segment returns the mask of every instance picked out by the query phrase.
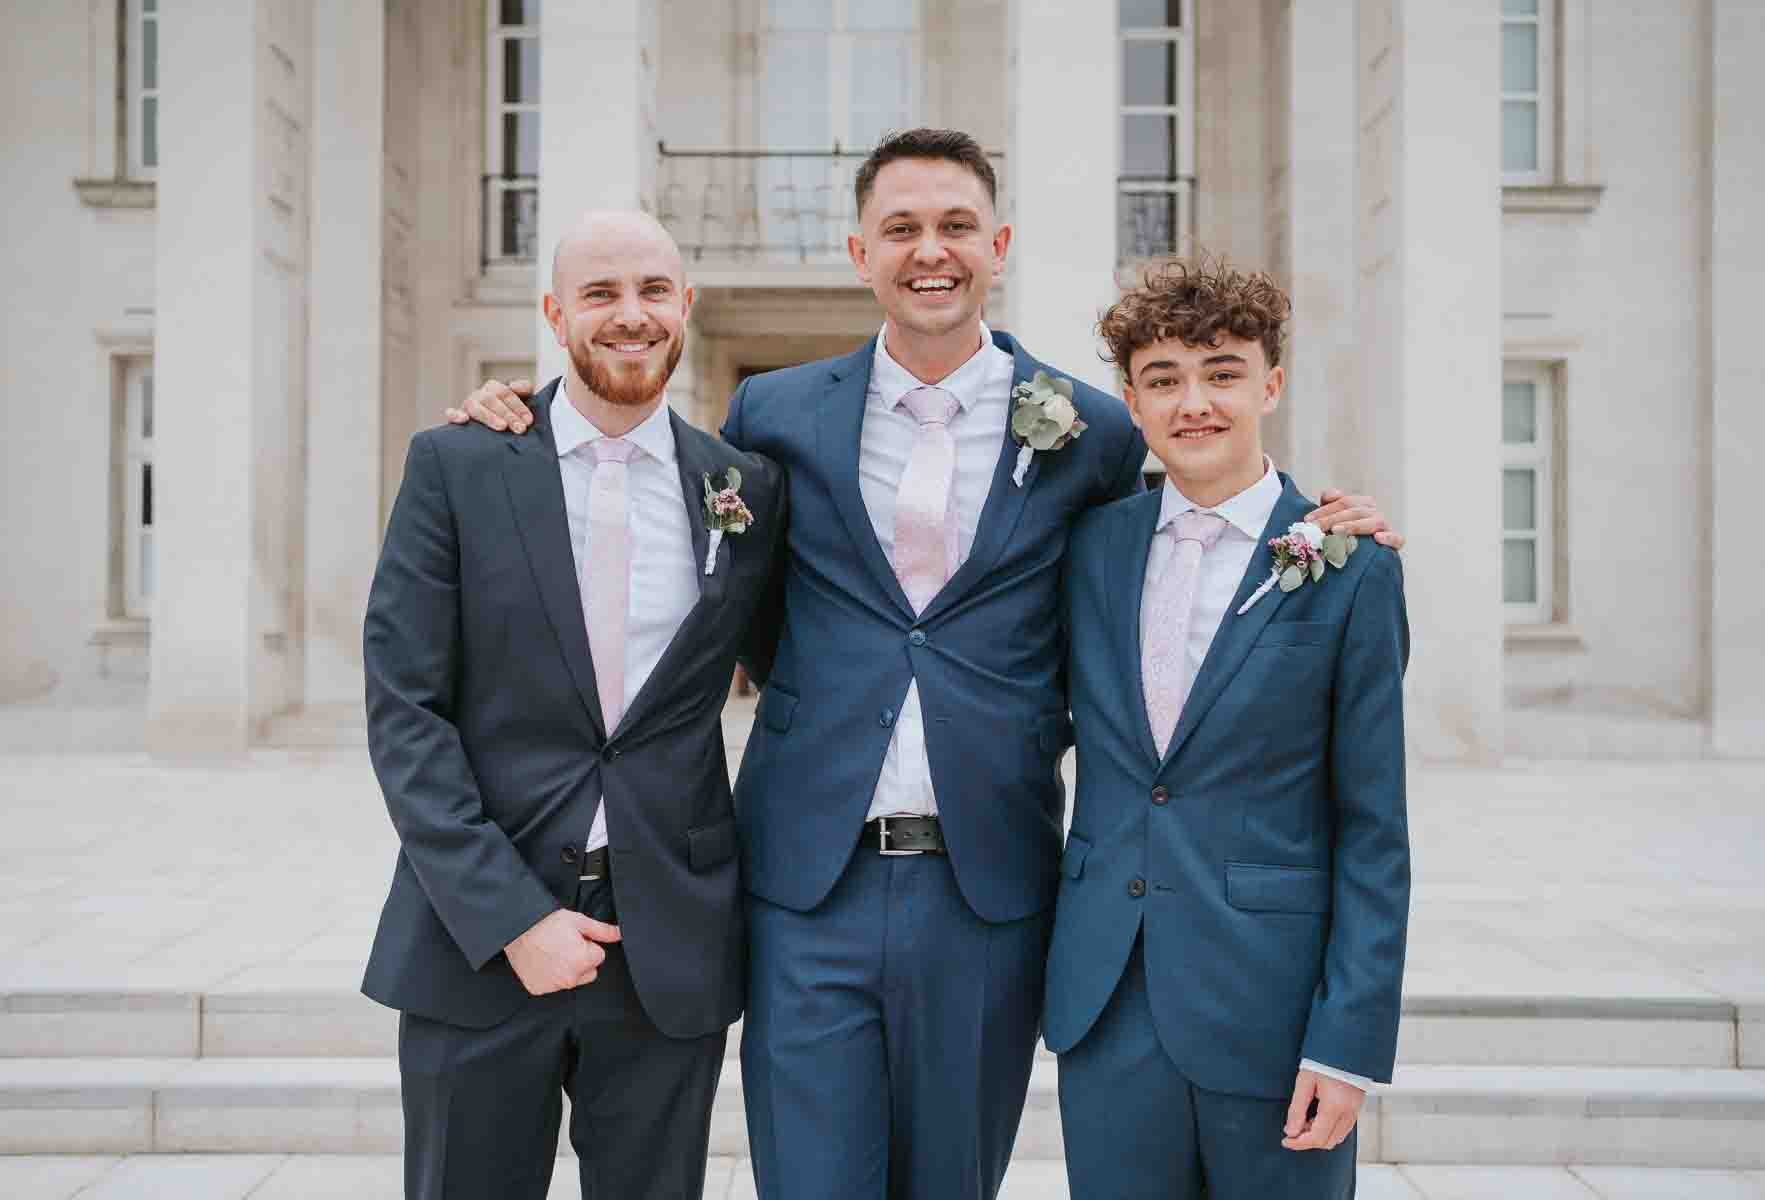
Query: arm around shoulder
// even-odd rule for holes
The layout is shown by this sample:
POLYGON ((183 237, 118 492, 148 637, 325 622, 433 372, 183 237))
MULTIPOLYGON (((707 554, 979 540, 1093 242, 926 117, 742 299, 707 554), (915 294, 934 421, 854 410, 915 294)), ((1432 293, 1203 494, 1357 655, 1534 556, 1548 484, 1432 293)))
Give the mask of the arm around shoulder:
POLYGON ((773 460, 750 452, 749 456, 764 469, 768 485, 769 509, 761 519, 766 536, 767 562, 764 588, 743 637, 738 659, 756 686, 763 687, 770 676, 783 623, 784 595, 784 577, 788 547, 789 491, 787 474, 773 460))

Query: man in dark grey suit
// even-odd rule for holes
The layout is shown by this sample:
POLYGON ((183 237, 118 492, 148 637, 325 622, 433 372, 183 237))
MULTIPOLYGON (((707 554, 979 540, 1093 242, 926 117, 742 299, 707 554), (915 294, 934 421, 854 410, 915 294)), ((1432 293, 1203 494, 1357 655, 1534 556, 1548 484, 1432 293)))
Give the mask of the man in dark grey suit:
POLYGON ((727 1028, 743 1005, 744 945, 736 834, 719 716, 739 650, 754 676, 765 679, 776 633, 761 626, 786 519, 783 475, 766 459, 736 451, 671 415, 662 390, 680 356, 691 298, 672 239, 643 214, 592 214, 558 244, 545 310, 571 369, 534 398, 534 437, 512 438, 477 425, 431 429, 414 437, 369 601, 364 640, 370 753, 402 846, 363 985, 367 995, 401 1011, 399 1049, 406 1128, 406 1190, 409 1197, 544 1197, 553 1171, 563 1094, 569 1094, 584 1196, 698 1197, 727 1028))

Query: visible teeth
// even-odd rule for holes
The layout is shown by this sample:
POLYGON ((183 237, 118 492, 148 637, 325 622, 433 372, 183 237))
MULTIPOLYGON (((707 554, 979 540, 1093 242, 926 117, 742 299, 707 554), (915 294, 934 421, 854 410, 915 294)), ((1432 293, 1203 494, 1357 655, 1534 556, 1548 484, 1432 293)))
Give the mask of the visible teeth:
POLYGON ((938 280, 921 280, 915 281, 909 285, 912 290, 923 292, 928 291, 940 291, 953 289, 956 283, 952 280, 940 279, 938 280))
POLYGON ((614 349, 621 352, 641 352, 648 349, 648 343, 640 342, 632 342, 630 343, 616 343, 612 345, 614 349))
POLYGON ((1189 430, 1179 431, 1177 436, 1181 438, 1194 439, 1209 436, 1220 431, 1216 429, 1204 429, 1202 430, 1189 430))

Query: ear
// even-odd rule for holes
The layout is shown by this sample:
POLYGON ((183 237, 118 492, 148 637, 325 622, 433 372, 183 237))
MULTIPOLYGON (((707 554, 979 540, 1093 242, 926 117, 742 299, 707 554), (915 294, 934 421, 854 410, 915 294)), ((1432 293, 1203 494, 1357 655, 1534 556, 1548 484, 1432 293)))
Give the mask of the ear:
POLYGON ((993 262, 995 276, 1001 274, 1005 268, 1008 250, 1013 234, 1013 228, 1008 224, 1002 224, 997 227, 992 240, 993 262))
POLYGON ((1281 399, 1284 385, 1284 371, 1279 365, 1270 369, 1265 380, 1264 389, 1264 397, 1261 413, 1265 416, 1272 414, 1278 407, 1281 399))
POLYGON ((682 293, 681 318, 683 326, 689 317, 691 309, 695 299, 695 294, 692 286, 686 286, 682 293))
POLYGON ((548 293, 543 298, 543 308, 545 319, 552 329, 557 343, 561 347, 568 348, 567 335, 564 320, 564 309, 555 295, 548 293))
POLYGON ((1133 387, 1124 385, 1123 390, 1123 398, 1129 412, 1132 423, 1136 429, 1144 429, 1141 416, 1137 395, 1133 387))
POLYGON ((860 233, 848 233, 847 242, 848 254, 860 281, 867 285, 871 284, 871 274, 868 265, 867 251, 860 233))

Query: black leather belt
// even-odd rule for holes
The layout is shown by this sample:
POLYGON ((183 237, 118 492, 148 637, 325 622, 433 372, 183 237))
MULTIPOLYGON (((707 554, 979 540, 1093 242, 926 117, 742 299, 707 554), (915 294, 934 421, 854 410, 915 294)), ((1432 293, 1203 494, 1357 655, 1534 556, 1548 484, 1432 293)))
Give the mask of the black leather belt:
POLYGON ((596 881, 606 878, 609 873, 609 856, 607 846, 602 846, 582 856, 580 860, 580 868, 579 881, 596 881))
POLYGON ((877 850, 884 855, 906 855, 928 853, 944 854, 946 849, 938 818, 934 816, 892 816, 872 819, 865 824, 859 845, 877 850))

